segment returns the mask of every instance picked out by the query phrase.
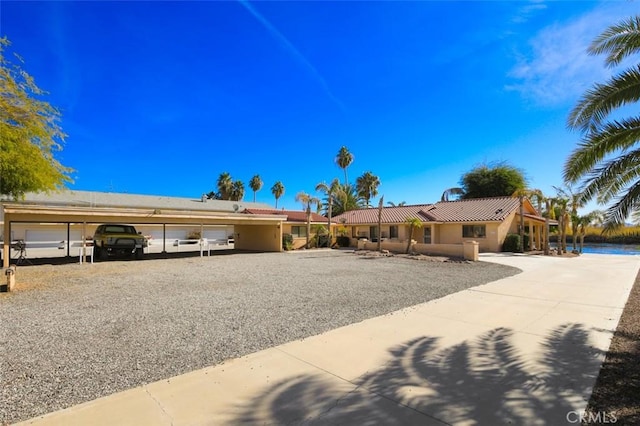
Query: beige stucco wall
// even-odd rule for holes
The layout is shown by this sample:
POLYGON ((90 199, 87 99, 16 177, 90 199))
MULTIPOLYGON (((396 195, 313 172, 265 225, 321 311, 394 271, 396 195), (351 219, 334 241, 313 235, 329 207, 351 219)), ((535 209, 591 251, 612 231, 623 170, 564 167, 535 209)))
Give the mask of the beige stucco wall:
POLYGON ((413 246, 413 250, 418 253, 424 254, 435 255, 442 255, 456 257, 463 257, 464 253, 464 246, 461 244, 416 244, 413 246))
MULTIPOLYGON (((501 252, 502 244, 507 234, 514 231, 512 229, 517 226, 516 222, 517 215, 514 211, 503 222, 480 222, 458 223, 435 224, 425 223, 422 228, 413 229, 413 239, 419 244, 424 244, 424 227, 431 227, 432 231, 432 237, 431 244, 454 245, 458 248, 451 250, 460 250, 460 254, 450 254, 448 250, 444 254, 453 255, 457 256, 462 254, 462 244, 466 241, 477 241, 479 244, 479 252, 501 252), (462 225, 486 225, 486 237, 482 238, 462 238, 462 225)), ((351 246, 356 248, 358 239, 351 236, 356 235, 365 235, 369 240, 369 225, 362 225, 358 226, 347 226, 348 234, 351 238, 351 246)), ((398 239, 383 240, 383 242, 399 242, 405 244, 408 239, 409 233, 409 226, 404 224, 398 224, 398 239)), ((388 235, 389 229, 389 225, 382 225, 382 233, 388 235)))
POLYGON ((509 229, 509 220, 502 222, 490 222, 486 223, 482 222, 457 223, 447 224, 441 224, 437 226, 438 230, 439 238, 437 242, 441 244, 463 244, 464 241, 478 241, 480 252, 499 252, 507 230, 509 229), (482 238, 463 238, 462 233, 462 225, 486 225, 486 237, 482 238))
POLYGON ((250 250, 276 252, 282 251, 282 230, 280 226, 276 225, 236 225, 234 234, 235 248, 242 250, 250 250))
MULTIPOLYGON (((283 223, 283 234, 292 234, 292 226, 300 226, 306 229, 306 223, 283 223)), ((306 237, 293 237, 293 249, 298 249, 303 248, 306 244, 306 237)), ((314 232, 314 228, 317 223, 312 223, 311 230, 309 237, 311 239, 317 234, 314 232)), ((322 224, 322 225, 326 230, 326 225, 322 224)))
MULTIPOLYGON (((383 241, 381 244, 381 250, 388 250, 395 253, 402 253, 406 251, 406 243, 398 242, 392 242, 383 241)), ((377 250, 378 246, 378 242, 371 242, 369 241, 363 244, 365 250, 377 250)))
MULTIPOLYGON (((381 233, 383 240, 387 241, 396 242, 406 241, 407 239, 409 227, 404 224, 382 224, 381 229, 381 233), (393 238, 389 238, 390 232, 390 226, 397 226, 398 230, 398 236, 393 238)), ((347 230, 347 235, 354 241, 352 245, 357 245, 357 237, 363 237, 371 240, 370 226, 378 226, 376 225, 355 225, 353 226, 346 226, 347 230)), ((422 228, 420 229, 414 230, 414 239, 418 241, 423 241, 423 233, 422 228)), ((336 236, 337 235, 337 231, 342 225, 338 225, 333 227, 336 236)))
POLYGON ((515 213, 517 212, 512 212, 500 225, 498 229, 498 233, 499 245, 495 251, 497 252, 502 250, 502 244, 507 234, 511 233, 515 226, 515 232, 517 232, 517 224, 518 220, 517 220, 520 216, 515 213))

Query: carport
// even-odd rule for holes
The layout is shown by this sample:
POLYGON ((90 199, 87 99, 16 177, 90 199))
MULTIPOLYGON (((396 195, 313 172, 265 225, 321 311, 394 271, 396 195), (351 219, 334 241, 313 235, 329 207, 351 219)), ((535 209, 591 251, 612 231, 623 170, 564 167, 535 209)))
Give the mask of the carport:
POLYGON ((4 203, 3 208, 4 218, 3 267, 8 268, 10 263, 11 227, 13 223, 43 223, 82 224, 83 228, 82 237, 84 242, 87 236, 85 228, 87 224, 114 223, 126 223, 135 225, 146 224, 165 225, 173 225, 178 224, 204 227, 206 225, 234 225, 235 248, 241 250, 276 252, 282 251, 282 222, 287 218, 280 215, 250 215, 246 214, 196 210, 154 209, 145 208, 79 207, 29 205, 14 203, 4 203))

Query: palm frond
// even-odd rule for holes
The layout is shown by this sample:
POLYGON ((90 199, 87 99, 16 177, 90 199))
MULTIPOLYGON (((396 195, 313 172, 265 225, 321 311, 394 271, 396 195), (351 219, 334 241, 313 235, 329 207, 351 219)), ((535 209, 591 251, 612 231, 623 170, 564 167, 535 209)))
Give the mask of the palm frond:
POLYGON ((567 121, 567 126, 571 129, 578 129, 584 132, 591 131, 597 128, 613 110, 624 105, 636 102, 640 99, 640 65, 630 68, 612 78, 603 84, 596 84, 584 94, 576 106, 571 111, 567 121))
POLYGON ((564 178, 566 182, 574 183, 581 179, 584 175, 592 171, 595 166, 607 156, 619 150, 625 150, 630 148, 640 140, 640 117, 634 117, 632 118, 608 123, 598 131, 587 134, 576 150, 571 154, 564 167, 564 178))
POLYGON ((607 54, 606 63, 610 66, 614 66, 620 63, 626 57, 634 53, 640 52, 640 16, 636 16, 630 18, 610 27, 594 40, 588 50, 592 54, 607 54))
POLYGON ((615 197, 631 182, 640 176, 640 149, 638 149, 606 162, 600 166, 595 168, 589 173, 589 177, 584 181, 583 188, 581 189, 583 201, 588 201, 597 195, 599 203, 606 203, 615 197))
POLYGON ((637 210, 640 205, 640 181, 636 181, 629 189, 626 193, 619 198, 614 205, 613 205, 607 210, 606 219, 604 226, 604 231, 609 232, 618 228, 623 225, 624 225, 625 221, 631 212, 637 210))

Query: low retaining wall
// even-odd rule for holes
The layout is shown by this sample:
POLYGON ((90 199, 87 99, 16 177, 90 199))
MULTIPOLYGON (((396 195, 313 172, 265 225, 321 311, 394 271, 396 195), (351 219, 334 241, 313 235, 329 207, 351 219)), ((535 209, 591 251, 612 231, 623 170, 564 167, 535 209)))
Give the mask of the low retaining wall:
MULTIPOLYGON (((464 244, 427 244, 417 243, 413 241, 409 251, 429 255, 440 255, 463 258, 469 260, 478 261, 479 244, 474 241, 465 241, 464 244)), ((402 253, 406 253, 407 242, 386 242, 382 241, 380 246, 382 250, 387 250, 391 252, 402 253)), ((370 250, 374 251, 378 249, 378 243, 365 240, 359 240, 357 244, 358 249, 370 250)))
POLYGON ((464 258, 464 246, 461 244, 423 244, 419 243, 412 246, 413 251, 423 254, 441 255, 464 258))
MULTIPOLYGON (((407 243, 397 242, 387 242, 383 241, 381 244, 381 250, 387 250, 391 252, 406 252, 407 243)), ((370 250, 374 251, 378 249, 378 243, 365 240, 360 240, 358 243, 358 249, 370 250)))

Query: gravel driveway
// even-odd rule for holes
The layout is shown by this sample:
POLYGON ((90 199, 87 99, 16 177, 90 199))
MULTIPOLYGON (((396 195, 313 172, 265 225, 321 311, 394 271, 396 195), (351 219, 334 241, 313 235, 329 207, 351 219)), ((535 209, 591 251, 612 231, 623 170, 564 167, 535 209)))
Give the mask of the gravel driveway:
POLYGON ((22 420, 140 385, 187 372, 290 341, 310 336, 515 274, 517 269, 497 264, 420 261, 399 257, 369 257, 338 250, 259 254, 237 253, 202 258, 179 258, 166 260, 118 261, 87 265, 70 264, 21 267, 18 272, 19 284, 16 292, 0 295, 0 361, 0 424, 22 420))

